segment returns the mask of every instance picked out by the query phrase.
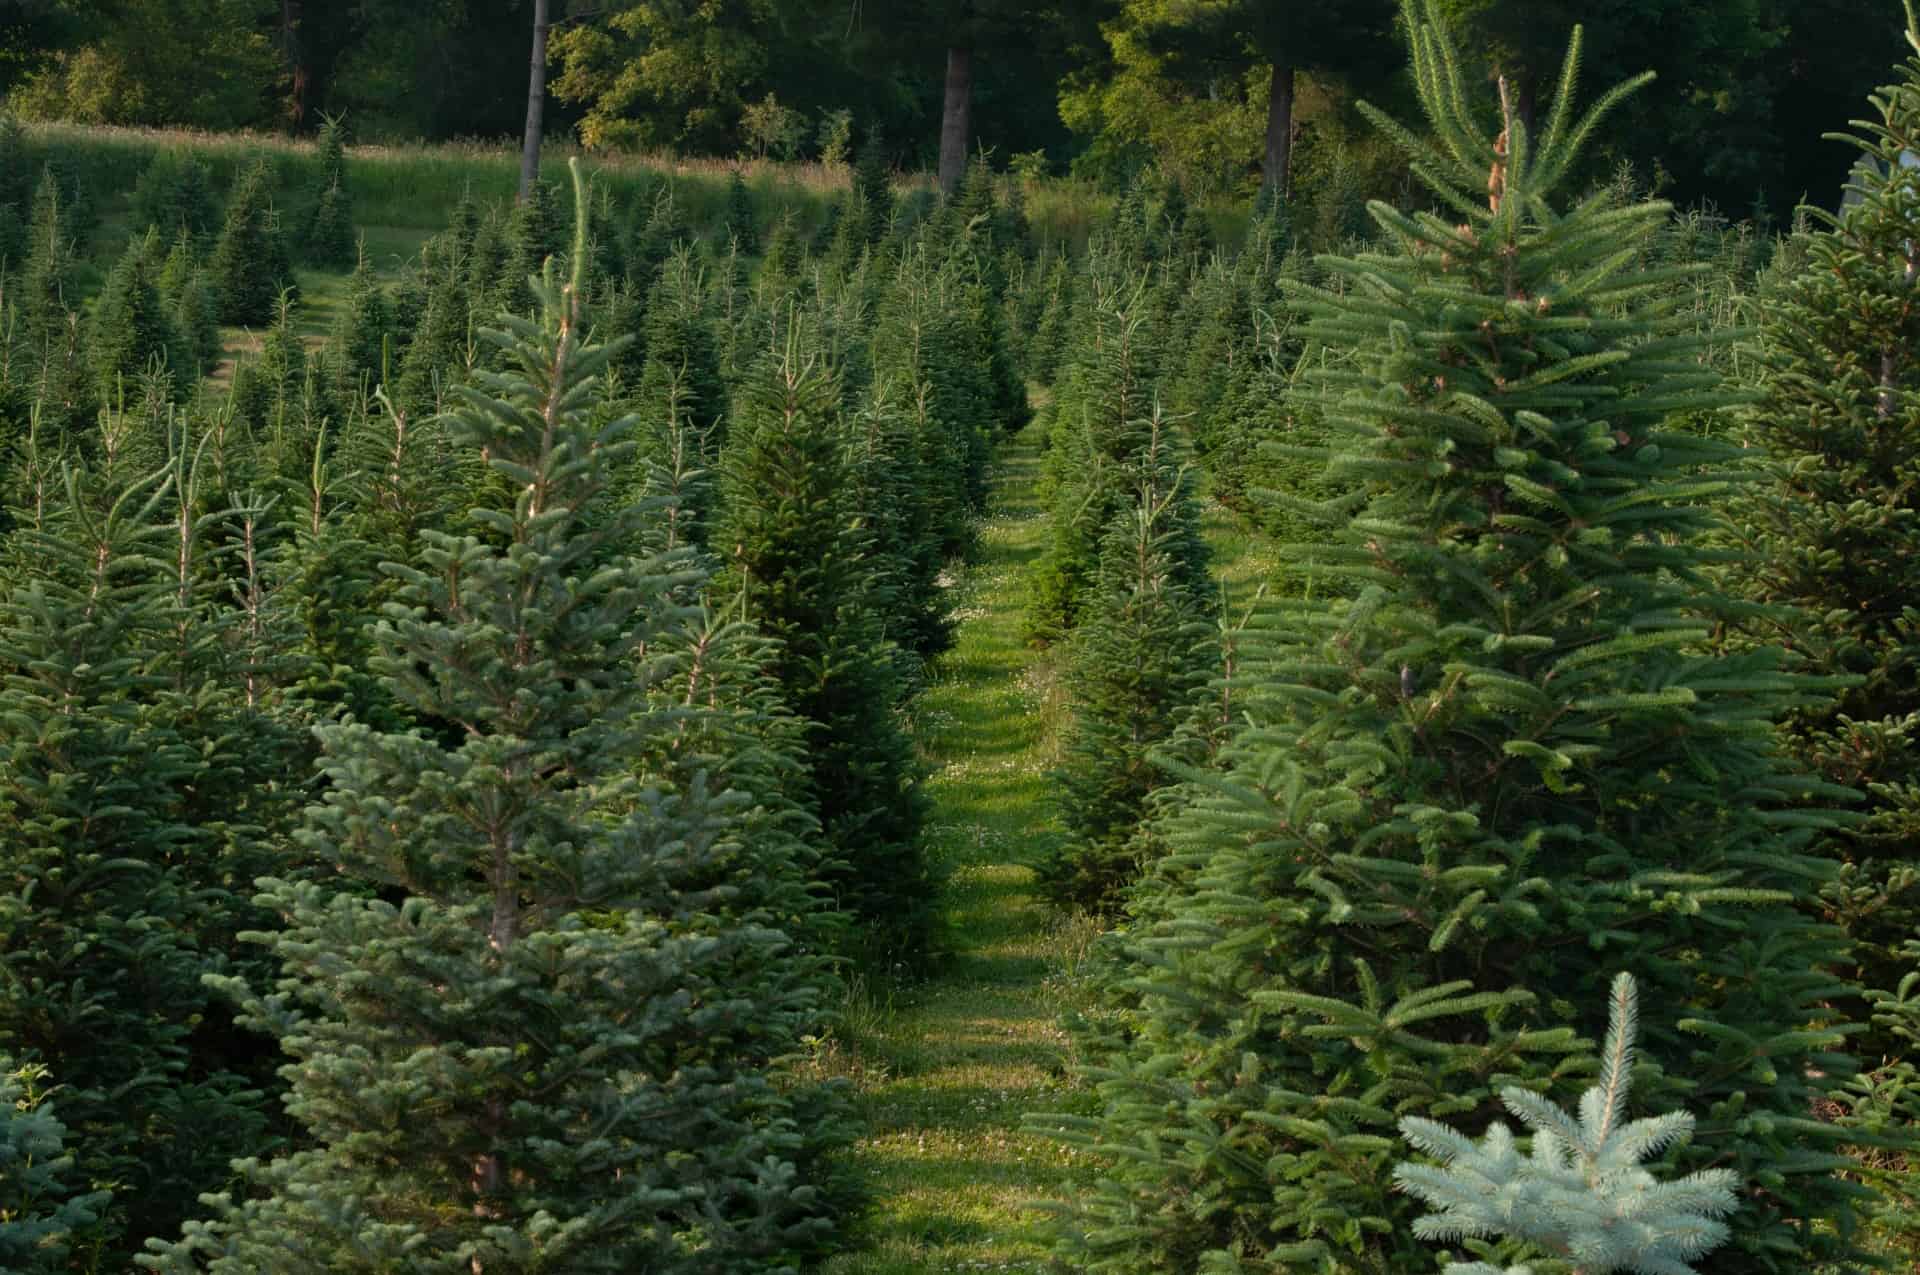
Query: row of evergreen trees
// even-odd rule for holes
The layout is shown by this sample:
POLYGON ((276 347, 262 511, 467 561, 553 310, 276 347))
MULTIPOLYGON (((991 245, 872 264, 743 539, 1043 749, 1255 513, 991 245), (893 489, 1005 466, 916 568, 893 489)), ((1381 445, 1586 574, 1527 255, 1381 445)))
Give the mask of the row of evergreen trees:
POLYGON ((1033 578, 1030 632, 1064 648, 1076 693, 1059 788, 1064 848, 1041 872, 1057 899, 1122 916, 1098 963, 1103 1007, 1074 1026, 1098 1115, 1039 1118, 1106 1164, 1095 1190, 1063 1205, 1058 1256, 1075 1269, 1115 1273, 1429 1270, 1420 1239, 1442 1236, 1488 1264, 1474 1269, 1794 1271, 1908 1253, 1915 1195, 1911 1046, 1916 1017, 1914 606, 1914 241, 1920 237, 1920 183, 1900 159, 1920 121, 1920 60, 1874 99, 1857 199, 1838 220, 1783 243, 1765 279, 1752 387, 1722 380, 1724 333, 1703 326, 1699 275, 1668 207, 1604 188, 1568 201, 1584 140, 1631 83, 1574 112, 1577 47, 1534 129, 1504 97, 1490 113, 1462 80, 1444 28, 1418 3, 1408 13, 1427 135, 1375 115, 1430 185, 1439 215, 1374 206, 1379 240, 1309 262, 1288 253, 1284 208, 1260 209, 1240 254, 1211 254, 1176 192, 1137 191, 1051 290, 1075 315, 1055 353, 1028 324, 1030 367, 1047 368, 1052 540, 1033 578), (1613 1098, 1556 1126, 1548 1099, 1582 1088, 1624 969, 1645 999, 1637 1066, 1602 1058, 1652 1121, 1612 1148, 1597 1200, 1558 1195, 1552 1157, 1524 1172, 1441 1128, 1479 1129, 1509 1107, 1569 1157, 1599 1156, 1613 1098), (1183 423, 1216 501, 1284 540, 1283 573, 1247 619, 1220 614, 1170 421, 1183 423), (1726 1229, 1638 1204, 1653 1181, 1626 1171, 1652 1147, 1670 1173, 1712 1170, 1666 1197, 1732 1213, 1726 1229), (1427 1201, 1508 1201, 1416 1226, 1410 1181, 1427 1201), (1587 1210, 1640 1218, 1634 1244, 1573 1220, 1587 1210), (1454 1177, 1413 1174, 1411 1148, 1455 1161, 1454 1177))
MULTIPOLYGON (((962 200, 909 228, 854 191, 820 244, 773 226, 759 263, 684 224, 670 190, 644 210, 615 209, 581 183, 568 237, 551 190, 501 213, 465 204, 397 282, 358 263, 341 320, 317 349, 301 337, 298 293, 279 288, 262 349, 219 395, 167 347, 66 405, 20 340, 7 344, 8 506, 0 659, 10 694, 0 781, 0 1040, 32 1106, 0 1138, 36 1156, 18 1252, 22 1269, 302 1270, 493 1269, 793 1270, 834 1246, 860 1203, 836 1154, 851 1136, 845 1093, 791 1073, 803 1039, 826 1029, 845 969, 916 970, 936 951, 919 766, 902 721, 925 662, 951 643, 941 575, 968 548, 995 437, 1025 420, 1023 375, 1006 325, 1008 276, 1025 268, 1025 231, 982 172, 962 200)), ((250 171, 227 196, 223 231, 190 211, 135 240, 124 259, 148 270, 169 226, 179 256, 215 260, 238 226, 267 231, 250 171)), ((199 208, 203 179, 169 156, 149 183, 157 207, 199 208)), ((78 351, 115 294, 113 282, 87 305, 57 292, 78 351)), ((271 244, 248 277, 274 277, 271 244)))

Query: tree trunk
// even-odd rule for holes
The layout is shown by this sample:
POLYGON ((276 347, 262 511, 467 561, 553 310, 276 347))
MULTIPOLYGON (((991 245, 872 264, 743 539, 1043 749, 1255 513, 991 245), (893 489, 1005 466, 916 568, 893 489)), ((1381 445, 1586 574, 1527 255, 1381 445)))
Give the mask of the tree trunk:
POLYGON ((966 167, 970 138, 970 112, 973 81, 971 46, 954 45, 948 50, 939 162, 939 183, 944 192, 951 195, 957 191, 966 167))
POLYGON ((310 75, 300 30, 303 4, 302 0, 281 0, 281 42, 289 73, 289 92, 288 107, 292 131, 298 132, 303 129, 306 122, 310 75))
POLYGON ((534 0, 533 35, 529 77, 528 99, 518 198, 524 202, 538 177, 540 148, 542 139, 549 24, 549 0, 534 0))
POLYGON ((1283 201, 1291 198, 1290 155, 1296 72, 1294 66, 1276 61, 1272 64, 1263 174, 1263 194, 1276 195, 1283 201))

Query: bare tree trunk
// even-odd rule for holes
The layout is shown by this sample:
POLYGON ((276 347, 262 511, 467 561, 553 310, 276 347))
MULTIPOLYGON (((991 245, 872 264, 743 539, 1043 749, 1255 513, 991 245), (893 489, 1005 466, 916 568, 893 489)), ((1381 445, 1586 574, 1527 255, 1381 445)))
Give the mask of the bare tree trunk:
POLYGON ((523 201, 527 199, 539 172, 539 154, 542 140, 549 24, 549 0, 534 0, 533 32, 526 120, 518 198, 523 201))
POLYGON ((1263 175, 1263 193, 1283 201, 1291 197, 1290 162, 1291 139, 1296 73, 1294 66, 1276 60, 1272 65, 1263 175))
POLYGON ((948 48, 939 163, 939 182, 943 191, 950 195, 957 191, 966 167, 970 138, 970 112, 973 81, 971 46, 955 45, 948 48))

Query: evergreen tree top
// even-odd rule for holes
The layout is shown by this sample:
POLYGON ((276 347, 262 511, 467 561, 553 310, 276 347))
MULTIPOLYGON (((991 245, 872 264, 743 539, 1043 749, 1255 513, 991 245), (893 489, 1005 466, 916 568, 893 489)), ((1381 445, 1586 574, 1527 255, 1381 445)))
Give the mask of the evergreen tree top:
MULTIPOLYGON (((1479 1145, 1437 1121, 1409 1116, 1399 1126, 1409 1142, 1445 1167, 1403 1163, 1393 1173, 1397 1185, 1438 1209, 1413 1223, 1416 1235, 1440 1240, 1511 1235, 1573 1260, 1578 1275, 1630 1270, 1647 1275, 1696 1275, 1689 1262, 1727 1241, 1729 1228, 1719 1219, 1734 1210, 1738 1175, 1727 1169, 1702 1170, 1662 1184, 1640 1162, 1691 1136, 1693 1116, 1680 1111, 1631 1121, 1626 1120, 1638 1023, 1637 991, 1632 976, 1623 972, 1615 978, 1610 995, 1610 1022, 1597 1083, 1583 1094, 1578 1119, 1537 1093, 1511 1085, 1501 1091, 1502 1102, 1533 1132, 1531 1154, 1524 1159, 1507 1126, 1497 1121, 1479 1145)), ((1475 1263, 1447 1268, 1462 1275, 1499 1275, 1495 1267, 1475 1263)))

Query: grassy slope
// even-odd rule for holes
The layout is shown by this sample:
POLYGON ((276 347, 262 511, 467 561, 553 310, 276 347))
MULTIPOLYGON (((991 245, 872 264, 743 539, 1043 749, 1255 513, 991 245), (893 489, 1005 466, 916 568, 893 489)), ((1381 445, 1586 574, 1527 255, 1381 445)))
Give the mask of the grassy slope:
POLYGON ((1046 517, 1032 496, 1041 438, 1031 429, 1003 450, 992 513, 983 528, 983 555, 957 585, 961 625, 956 648, 939 661, 915 710, 917 731, 932 770, 931 847, 948 876, 943 907, 951 956, 937 979, 857 996, 827 1064, 854 1079, 870 1129, 855 1157, 877 1200, 865 1245, 828 1263, 829 1275, 873 1275, 973 1271, 1037 1272, 1045 1268, 1042 1220, 1031 1205, 1068 1192, 1088 1173, 1067 1148, 1019 1128, 1023 1114, 1076 1102, 1066 1075, 1068 1044, 1058 1020, 1081 996, 1074 974, 1093 934, 1089 925, 1059 918, 1034 894, 1030 867, 1053 837, 1046 772, 1053 763, 1061 711, 1054 658, 1031 650, 1021 640, 1022 579, 1043 544, 1046 517))

